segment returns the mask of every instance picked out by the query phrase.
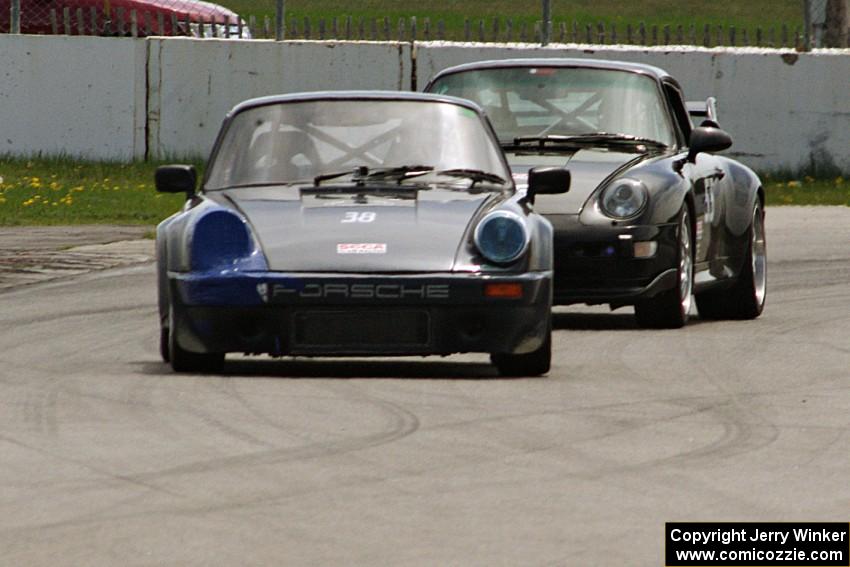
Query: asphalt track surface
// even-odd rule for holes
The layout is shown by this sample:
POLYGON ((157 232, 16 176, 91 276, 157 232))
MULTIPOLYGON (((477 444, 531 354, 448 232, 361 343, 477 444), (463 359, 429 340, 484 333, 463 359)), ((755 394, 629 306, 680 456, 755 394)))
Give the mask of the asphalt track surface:
POLYGON ((850 208, 773 208, 768 210, 769 296, 764 317, 752 322, 694 322, 680 331, 636 330, 629 310, 557 309, 554 366, 548 378, 499 379, 481 355, 442 359, 316 360, 230 359, 223 376, 175 375, 158 358, 153 266, 148 264, 0 292, 0 565, 642 565, 662 566, 664 521, 849 521, 850 481, 850 208))

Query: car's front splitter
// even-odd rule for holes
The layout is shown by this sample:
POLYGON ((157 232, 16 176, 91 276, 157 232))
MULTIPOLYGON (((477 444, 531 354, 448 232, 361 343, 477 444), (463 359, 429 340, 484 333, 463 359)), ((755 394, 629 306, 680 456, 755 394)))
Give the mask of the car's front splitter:
POLYGON ((607 226, 590 226, 580 223, 577 215, 553 215, 546 217, 553 223, 555 264, 554 277, 554 303, 561 305, 580 303, 598 304, 607 303, 618 305, 631 304, 676 286, 677 240, 675 224, 628 226, 611 224, 607 226), (637 244, 653 243, 654 253, 648 257, 636 256, 637 244))
POLYGON ((449 354, 458 352, 525 353, 539 348, 547 335, 551 304, 551 272, 536 272, 518 275, 439 274, 384 275, 255 273, 170 273, 169 277, 175 335, 181 347, 191 352, 240 352, 279 355, 398 355, 449 354))

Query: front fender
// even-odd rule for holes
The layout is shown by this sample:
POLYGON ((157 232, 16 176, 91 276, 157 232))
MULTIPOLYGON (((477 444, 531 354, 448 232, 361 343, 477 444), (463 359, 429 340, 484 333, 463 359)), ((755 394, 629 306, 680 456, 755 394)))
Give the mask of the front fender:
POLYGON ((532 235, 528 269, 530 271, 548 271, 554 269, 554 248, 553 244, 554 234, 554 230, 551 223, 541 215, 535 214, 530 214, 527 220, 528 225, 532 235))
POLYGON ((728 171, 730 178, 730 185, 725 196, 726 213, 725 222, 728 233, 737 237, 742 237, 748 233, 752 220, 752 212, 757 199, 759 190, 762 186, 760 179, 750 168, 733 160, 720 157, 723 167, 728 171))
POLYGON ((677 217, 683 205, 692 195, 692 187, 685 177, 660 167, 652 167, 646 168, 640 167, 622 176, 642 181, 648 192, 648 200, 646 208, 636 217, 625 220, 616 220, 603 213, 599 203, 601 192, 606 188, 607 184, 599 187, 590 198, 581 212, 579 219, 581 223, 590 226, 617 226, 662 225, 676 222, 677 217))

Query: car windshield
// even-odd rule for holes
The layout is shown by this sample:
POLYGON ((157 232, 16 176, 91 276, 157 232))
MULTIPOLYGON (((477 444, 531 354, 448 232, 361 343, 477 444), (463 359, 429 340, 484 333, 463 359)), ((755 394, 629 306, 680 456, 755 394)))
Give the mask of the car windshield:
POLYGON ((582 136, 601 133, 620 134, 646 140, 652 140, 668 146, 674 144, 675 136, 667 116, 659 88, 652 78, 633 72, 600 69, 560 67, 517 67, 473 70, 451 74, 438 79, 431 88, 432 92, 474 100, 485 109, 502 143, 512 143, 517 137, 582 136))
POLYGON ((232 119, 215 156, 205 188, 212 189, 282 184, 338 185, 348 183, 369 184, 444 183, 463 189, 481 190, 482 181, 499 184, 501 190, 509 187, 511 177, 498 146, 489 134, 485 123, 477 112, 460 105, 436 101, 367 99, 341 100, 295 101, 266 105, 242 111, 232 119))

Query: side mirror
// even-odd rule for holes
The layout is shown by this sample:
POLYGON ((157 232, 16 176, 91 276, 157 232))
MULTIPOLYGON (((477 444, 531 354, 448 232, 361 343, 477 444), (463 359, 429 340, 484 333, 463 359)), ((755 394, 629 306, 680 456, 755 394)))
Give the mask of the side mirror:
POLYGON ((565 193, 569 190, 571 181, 571 174, 566 168, 548 166, 550 167, 539 167, 531 169, 528 174, 528 185, 526 198, 528 202, 533 203, 537 194, 561 194, 565 193))
POLYGON ((705 152, 716 152, 724 150, 732 146, 732 140, 728 133, 719 128, 703 126, 692 129, 689 145, 688 161, 693 163, 698 153, 705 152))
POLYGON ((155 173, 155 183, 157 191, 165 193, 185 193, 189 200, 195 194, 197 183, 197 173, 195 167, 190 165, 168 165, 158 167, 155 173))

